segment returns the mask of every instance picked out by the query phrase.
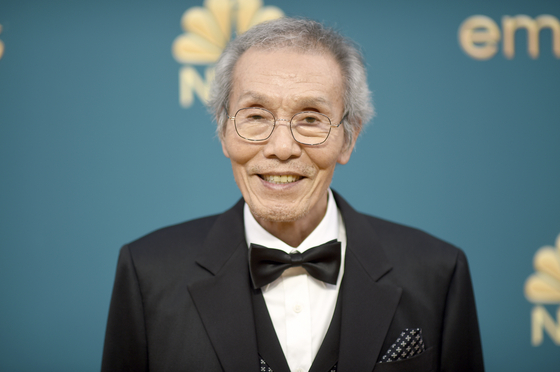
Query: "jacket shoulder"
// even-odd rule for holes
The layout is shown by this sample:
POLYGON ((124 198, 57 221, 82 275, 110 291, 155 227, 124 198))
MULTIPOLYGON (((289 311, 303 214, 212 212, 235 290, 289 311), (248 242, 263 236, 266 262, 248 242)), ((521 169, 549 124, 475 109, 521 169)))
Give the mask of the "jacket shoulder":
POLYGON ((390 239, 392 242, 409 245, 410 244, 434 247, 436 249, 453 250, 458 250, 458 248, 447 242, 435 236, 420 229, 397 223, 380 218, 364 214, 362 214, 380 237, 383 239, 390 239))
POLYGON ((458 256, 464 256, 461 250, 453 245, 423 231, 415 228, 392 222, 356 211, 348 202, 337 193, 333 191, 338 206, 342 213, 347 232, 364 238, 371 243, 375 242, 392 263, 403 263, 407 261, 412 265, 420 266, 424 263, 430 266, 442 264, 454 266, 458 256))
POLYGON ((386 220, 380 218, 362 214, 367 220, 372 227, 390 261, 404 264, 409 263, 410 266, 429 268, 453 272, 458 260, 466 260, 464 252, 459 248, 422 230, 386 220))
POLYGON ((196 242, 197 240, 204 239, 212 226, 220 215, 221 214, 217 214, 187 221, 157 229, 127 244, 127 245, 136 250, 155 245, 161 246, 164 243, 172 244, 182 242, 196 242))
POLYGON ((194 264, 195 259, 203 247, 210 230, 220 215, 212 215, 161 228, 146 235, 123 246, 122 250, 127 250, 138 271, 158 269, 168 270, 176 266, 194 264))

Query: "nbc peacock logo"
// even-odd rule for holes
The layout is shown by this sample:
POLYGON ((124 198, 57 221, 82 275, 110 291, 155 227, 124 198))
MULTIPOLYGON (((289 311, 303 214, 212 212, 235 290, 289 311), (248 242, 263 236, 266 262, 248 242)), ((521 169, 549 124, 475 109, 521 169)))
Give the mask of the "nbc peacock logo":
MULTIPOLYGON (((1 59, 4 53, 4 45, 1 39, 0 42, 0 59, 1 59)), ((0 23, 0 35, 2 32, 2 26, 0 23)))
POLYGON ((172 46, 172 53, 177 62, 182 64, 179 75, 179 101, 182 106, 188 108, 193 104, 195 94, 204 104, 208 100, 210 84, 214 77, 214 64, 231 38, 233 33, 240 34, 244 32, 254 25, 265 21, 279 18, 284 16, 283 11, 274 6, 263 6, 262 0, 205 0, 203 7, 191 7, 182 15, 181 26, 184 32, 175 39, 172 46), (199 70, 204 72, 204 77, 199 74, 199 70))
POLYGON ((534 257, 534 263, 535 273, 529 276, 525 284, 525 295, 527 300, 535 304, 531 314, 531 341, 534 347, 540 345, 543 341, 543 333, 546 331, 554 343, 560 346, 560 233, 555 241, 555 247, 549 246, 544 246, 537 251, 534 257), (556 322, 543 305, 553 305, 555 304, 559 305, 556 311, 556 322))

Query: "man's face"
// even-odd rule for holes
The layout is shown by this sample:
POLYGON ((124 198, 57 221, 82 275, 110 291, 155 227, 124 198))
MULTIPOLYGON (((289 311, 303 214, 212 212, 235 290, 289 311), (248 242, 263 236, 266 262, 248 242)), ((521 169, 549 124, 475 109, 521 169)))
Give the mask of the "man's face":
POLYGON ((339 66, 332 56, 315 53, 303 53, 290 49, 283 49, 272 51, 250 49, 241 56, 235 67, 228 115, 233 116, 240 108, 259 107, 267 109, 275 115, 277 122, 273 133, 266 141, 252 142, 239 137, 236 132, 233 121, 228 121, 222 141, 223 152, 231 161, 234 177, 252 213, 256 218, 276 222, 298 221, 307 216, 323 216, 326 210, 328 189, 337 163, 344 164, 348 162, 354 143, 346 147, 343 127, 333 128, 326 142, 313 146, 300 144, 293 139, 288 122, 294 114, 303 111, 315 111, 327 115, 335 125, 340 122, 344 113, 343 97, 344 87, 342 74, 339 66), (277 121, 284 118, 288 121, 277 121))

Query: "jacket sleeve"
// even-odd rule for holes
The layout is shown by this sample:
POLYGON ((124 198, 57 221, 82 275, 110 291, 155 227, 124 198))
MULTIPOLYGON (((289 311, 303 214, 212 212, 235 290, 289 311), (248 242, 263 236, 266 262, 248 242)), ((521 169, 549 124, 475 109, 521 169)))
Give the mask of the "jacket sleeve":
POLYGON ((484 371, 481 343, 474 295, 467 260, 464 254, 461 250, 458 255, 454 272, 448 289, 445 312, 443 322, 443 330, 441 350, 441 372, 480 372, 484 371))
POLYGON ((124 246, 120 252, 109 311, 101 368, 102 372, 119 371, 132 371, 137 372, 148 371, 148 360, 144 313, 142 298, 138 279, 130 251, 129 246, 124 246))

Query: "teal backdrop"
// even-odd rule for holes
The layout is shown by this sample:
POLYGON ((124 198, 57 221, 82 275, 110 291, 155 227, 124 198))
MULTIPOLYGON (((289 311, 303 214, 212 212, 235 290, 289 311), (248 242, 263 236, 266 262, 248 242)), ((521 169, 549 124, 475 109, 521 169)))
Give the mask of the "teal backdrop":
MULTIPOLYGON (((186 10, 203 4, 203 0, 136 0, 58 1, 0 0, 0 295, 0 371, 99 371, 107 315, 119 247, 159 227, 223 211, 233 205, 240 196, 206 110, 197 95, 189 108, 179 105, 179 72, 183 66, 172 56, 172 43, 182 32, 181 17, 186 10)), ((310 17, 336 27, 362 46, 367 62, 377 115, 360 140, 349 164, 337 169, 332 186, 362 212, 420 228, 462 247, 470 260, 487 371, 558 371, 560 367, 560 303, 543 305, 554 326, 543 329, 543 341, 537 345, 531 343, 531 312, 537 305, 524 298, 525 280, 534 273, 533 258, 540 246, 553 246, 560 231, 560 59, 553 53, 553 31, 542 29, 538 58, 528 56, 526 30, 515 33, 515 57, 505 58, 500 40, 495 55, 487 60, 475 60, 462 49, 457 36, 461 23, 476 14, 491 18, 502 31, 502 17, 550 15, 560 20, 560 1, 472 0, 467 2, 383 0, 330 2, 319 0, 265 0, 289 15, 310 17)), ((203 78, 206 66, 194 66, 203 78)))

